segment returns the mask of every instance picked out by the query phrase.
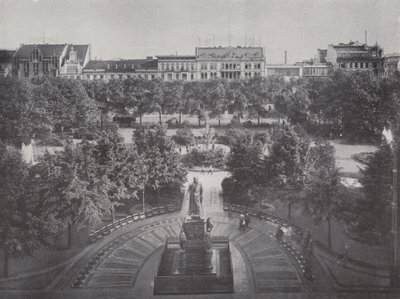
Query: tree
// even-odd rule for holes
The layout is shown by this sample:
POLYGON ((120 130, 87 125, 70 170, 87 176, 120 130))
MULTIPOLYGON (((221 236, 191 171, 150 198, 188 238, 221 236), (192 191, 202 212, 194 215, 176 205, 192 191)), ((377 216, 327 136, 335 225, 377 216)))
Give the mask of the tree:
POLYGON ((229 83, 229 87, 227 95, 228 101, 228 110, 232 112, 230 113, 235 113, 239 117, 239 121, 241 117, 242 117, 248 106, 248 98, 246 94, 245 89, 244 82, 240 80, 234 80, 229 83))
POLYGON ((143 186, 144 173, 147 169, 142 160, 139 156, 134 146, 131 146, 124 143, 124 139, 115 131, 103 131, 99 139, 97 140, 93 150, 93 154, 95 161, 101 168, 101 173, 105 173, 107 175, 110 185, 108 193, 108 196, 112 203, 113 207, 111 210, 112 220, 114 223, 114 207, 121 204, 122 199, 138 198, 137 193, 143 186))
POLYGON ((222 115, 227 109, 227 89, 226 85, 227 85, 225 80, 211 80, 206 83, 206 96, 207 106, 210 110, 209 115, 212 118, 218 117, 218 125, 221 126, 221 123, 220 123, 222 115))
POLYGON ((9 261, 10 255, 21 254, 21 253, 30 254, 37 248, 43 245, 48 245, 47 237, 54 233, 52 226, 53 222, 50 216, 44 208, 38 195, 34 187, 36 183, 33 176, 30 176, 29 170, 27 165, 22 159, 20 151, 13 147, 0 144, 0 190, 1 194, 0 201, 0 247, 4 252, 3 274, 6 278, 9 273, 9 261))
POLYGON ((95 123, 95 120, 97 112, 97 106, 94 100, 88 96, 85 89, 80 81, 76 80, 71 80, 63 78, 56 78, 51 80, 51 84, 57 88, 58 92, 55 97, 51 98, 50 105, 50 111, 56 126, 58 126, 62 133, 65 127, 72 128, 78 128, 95 123))
POLYGON ((140 123, 142 125, 142 117, 144 113, 149 112, 150 108, 152 104, 151 97, 151 93, 152 83, 146 79, 140 78, 129 78, 123 81, 123 89, 124 89, 123 93, 125 113, 129 111, 133 111, 139 115, 140 123))
POLYGON ((33 85, 28 81, 19 80, 14 78, 0 78, 0 139, 6 142, 20 147, 22 142, 29 144, 31 139, 36 133, 40 133, 48 130, 52 128, 53 122, 52 117, 49 112, 48 99, 54 91, 53 87, 46 84, 39 86, 33 85))
POLYGON ((133 141, 135 144, 139 155, 143 159, 148 171, 147 176, 147 181, 146 186, 156 192, 157 198, 158 202, 160 189, 173 185, 181 185, 186 179, 186 171, 183 167, 180 161, 180 155, 175 150, 175 144, 169 136, 166 136, 166 130, 164 126, 159 125, 152 128, 142 128, 134 131, 133 136, 133 141))
POLYGON ((47 190, 43 196, 48 208, 59 220, 68 225, 68 244, 70 248, 74 246, 74 236, 78 232, 79 226, 83 225, 92 226, 93 224, 100 223, 102 216, 112 208, 112 203, 108 195, 110 191, 111 185, 107 175, 103 173, 96 163, 93 157, 93 145, 87 142, 76 145, 68 144, 65 146, 63 151, 59 151, 52 155, 47 152, 37 166, 41 168, 41 180, 42 184, 47 186, 47 190))
POLYGON ((272 144, 270 149, 270 153, 266 161, 266 175, 268 184, 272 187, 284 188, 288 192, 287 196, 282 198, 283 200, 288 202, 288 217, 291 218, 291 206, 300 200, 299 194, 304 184, 302 184, 306 163, 306 159, 309 148, 309 142, 305 137, 298 134, 293 127, 287 127, 283 130, 281 130, 279 135, 272 144))
POLYGON ((177 134, 172 137, 173 139, 178 145, 185 146, 187 152, 189 151, 189 147, 193 145, 195 142, 195 137, 193 133, 190 129, 185 127, 186 128, 178 129, 177 129, 176 133, 177 134))
POLYGON ((332 243, 331 220, 334 216, 337 220, 342 203, 346 195, 345 188, 340 182, 339 172, 335 165, 335 149, 329 142, 318 140, 315 145, 311 147, 308 156, 304 179, 304 196, 302 201, 306 211, 311 215, 316 224, 320 224, 324 218, 327 221, 328 227, 327 243, 329 248, 332 249, 332 243))
POLYGON ((188 82, 184 84, 183 97, 186 101, 186 105, 185 112, 188 114, 197 116, 198 120, 199 128, 201 125, 201 119, 206 121, 207 113, 207 108, 205 104, 205 94, 202 88, 204 84, 203 82, 188 82))

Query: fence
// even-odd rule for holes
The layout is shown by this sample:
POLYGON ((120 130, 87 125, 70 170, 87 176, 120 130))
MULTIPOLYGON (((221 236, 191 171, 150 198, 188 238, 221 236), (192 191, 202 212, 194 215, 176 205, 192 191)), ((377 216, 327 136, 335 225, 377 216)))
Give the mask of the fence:
POLYGON ((176 204, 170 204, 168 205, 158 206, 143 212, 132 214, 120 219, 100 228, 100 229, 93 231, 89 232, 89 242, 95 242, 100 239, 114 231, 123 227, 128 224, 158 215, 175 212, 179 209, 176 204))

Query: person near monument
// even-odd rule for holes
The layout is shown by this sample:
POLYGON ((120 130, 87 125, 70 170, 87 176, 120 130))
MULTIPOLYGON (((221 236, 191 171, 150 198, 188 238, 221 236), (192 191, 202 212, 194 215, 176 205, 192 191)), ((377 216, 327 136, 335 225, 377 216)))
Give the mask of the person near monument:
POLYGON ((193 179, 193 183, 189 185, 188 191, 189 207, 188 211, 188 215, 192 217, 198 217, 203 218, 204 213, 202 204, 203 200, 203 190, 202 185, 199 181, 198 177, 194 177, 193 179))
POLYGON ((207 233, 211 233, 213 226, 212 222, 211 224, 211 219, 209 216, 206 221, 206 231, 207 233))

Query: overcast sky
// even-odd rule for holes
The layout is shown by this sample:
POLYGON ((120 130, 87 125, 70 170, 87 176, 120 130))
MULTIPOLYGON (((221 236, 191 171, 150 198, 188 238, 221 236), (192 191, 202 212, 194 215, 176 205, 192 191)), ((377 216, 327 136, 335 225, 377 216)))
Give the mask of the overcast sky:
POLYGON ((92 58, 103 59, 126 58, 143 58, 150 55, 185 54, 194 54, 195 46, 230 45, 260 45, 265 48, 267 63, 282 63, 284 59, 284 50, 288 51, 288 62, 295 62, 314 57, 317 48, 326 48, 328 44, 353 41, 365 41, 365 29, 368 33, 368 45, 377 42, 383 46, 385 53, 400 52, 400 0, 160 0, 0 0, 0 48, 16 49, 20 43, 40 43, 44 41, 50 43, 90 43, 92 47, 92 58))

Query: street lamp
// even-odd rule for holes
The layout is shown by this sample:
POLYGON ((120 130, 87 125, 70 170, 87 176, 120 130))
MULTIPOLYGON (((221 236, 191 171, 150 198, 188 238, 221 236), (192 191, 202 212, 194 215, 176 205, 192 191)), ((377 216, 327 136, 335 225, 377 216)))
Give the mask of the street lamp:
POLYGON ((392 287, 398 287, 399 281, 399 276, 397 256, 397 206, 398 208, 397 191, 398 169, 397 147, 395 142, 391 131, 385 127, 382 133, 386 140, 391 146, 393 151, 393 157, 392 170, 393 174, 392 193, 392 204, 391 202, 392 210, 392 264, 390 274, 390 283, 392 287))

